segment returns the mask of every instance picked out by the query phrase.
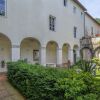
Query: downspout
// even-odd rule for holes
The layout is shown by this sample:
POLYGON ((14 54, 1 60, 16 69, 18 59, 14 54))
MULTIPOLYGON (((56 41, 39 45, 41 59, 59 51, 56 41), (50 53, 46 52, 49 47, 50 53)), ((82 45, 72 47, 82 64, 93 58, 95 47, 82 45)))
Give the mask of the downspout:
POLYGON ((84 38, 86 35, 85 31, 86 33, 85 29, 86 31, 86 25, 85 27, 86 21, 86 20, 85 16, 87 11, 85 9, 84 14, 84 24, 83 22, 84 26, 84 38))

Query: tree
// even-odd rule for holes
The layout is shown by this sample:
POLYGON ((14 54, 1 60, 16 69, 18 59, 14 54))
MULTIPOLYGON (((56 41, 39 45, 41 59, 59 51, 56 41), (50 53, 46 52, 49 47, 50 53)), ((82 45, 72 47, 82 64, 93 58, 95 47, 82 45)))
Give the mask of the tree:
POLYGON ((100 22, 100 18, 96 18, 96 20, 99 24, 100 22))

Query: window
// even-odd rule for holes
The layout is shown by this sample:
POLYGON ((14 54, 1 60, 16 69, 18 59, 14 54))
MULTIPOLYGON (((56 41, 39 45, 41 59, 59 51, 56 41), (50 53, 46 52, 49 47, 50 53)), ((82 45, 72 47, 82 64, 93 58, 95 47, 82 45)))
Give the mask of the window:
POLYGON ((69 1, 65 0, 62 2, 64 2, 64 6, 67 6, 67 2, 69 1))
POLYGON ((5 5, 6 1, 7 0, 0 0, 0 16, 5 16, 6 10, 5 8, 7 7, 5 7, 6 3, 5 5))
POLYGON ((83 12, 81 12, 81 18, 83 18, 83 12))
POLYGON ((92 26, 91 29, 91 35, 93 35, 93 31, 94 31, 92 26))
POLYGON ((77 27, 74 27, 74 38, 78 37, 77 36, 77 27))
POLYGON ((81 16, 83 16, 83 12, 81 12, 81 16))
POLYGON ((73 6, 73 13, 76 13, 76 8, 77 7, 73 6))
POLYGON ((33 61, 39 61, 39 50, 33 50, 33 61))
POLYGON ((55 23, 56 17, 50 15, 49 18, 49 29, 53 31, 55 31, 55 23))

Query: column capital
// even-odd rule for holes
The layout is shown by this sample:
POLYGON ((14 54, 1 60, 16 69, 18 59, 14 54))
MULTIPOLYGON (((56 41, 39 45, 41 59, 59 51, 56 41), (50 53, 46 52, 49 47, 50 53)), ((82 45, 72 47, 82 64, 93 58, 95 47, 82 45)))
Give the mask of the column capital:
POLYGON ((57 48, 57 50, 62 50, 62 48, 57 48))
POLYGON ((41 49, 46 49, 46 47, 44 46, 42 46, 41 49))
POLYGON ((12 45, 12 48, 20 48, 20 45, 12 45))
POLYGON ((16 61, 20 59, 20 46, 18 45, 12 45, 12 61, 16 61))
POLYGON ((73 51, 75 49, 70 49, 68 50, 73 51))
POLYGON ((41 62, 41 66, 42 65, 46 66, 46 47, 43 47, 42 45, 41 50, 41 60, 40 58, 41 62))

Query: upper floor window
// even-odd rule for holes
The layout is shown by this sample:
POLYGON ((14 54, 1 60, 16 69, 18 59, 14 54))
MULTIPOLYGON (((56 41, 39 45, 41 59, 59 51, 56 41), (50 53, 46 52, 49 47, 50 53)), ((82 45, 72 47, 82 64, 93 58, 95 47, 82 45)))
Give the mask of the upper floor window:
POLYGON ((0 16, 5 16, 6 10, 5 8, 7 7, 5 7, 6 3, 5 5, 6 1, 7 0, 0 0, 0 16))
POLYGON ((81 12, 81 16, 83 16, 83 12, 81 12))
POLYGON ((83 12, 81 12, 81 17, 83 17, 83 12))
POLYGON ((77 27, 74 26, 73 35, 74 33, 74 38, 78 37, 77 36, 77 27))
POLYGON ((53 31, 55 31, 55 25, 56 17, 50 15, 49 18, 49 29, 53 31))
POLYGON ((77 7, 73 6, 73 13, 76 13, 76 8, 77 7))
POLYGON ((68 6, 67 5, 68 0, 63 0, 64 4, 64 6, 68 6))
POLYGON ((93 33, 94 30, 92 26, 91 29, 91 35, 93 35, 94 31, 93 33))

